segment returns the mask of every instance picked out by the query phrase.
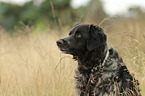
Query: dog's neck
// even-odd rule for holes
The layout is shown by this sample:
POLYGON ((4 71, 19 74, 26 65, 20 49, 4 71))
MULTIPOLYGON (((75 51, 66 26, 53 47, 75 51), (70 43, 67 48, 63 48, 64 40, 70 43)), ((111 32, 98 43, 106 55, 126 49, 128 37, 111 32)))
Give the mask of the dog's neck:
POLYGON ((89 50, 85 53, 81 55, 83 56, 79 56, 77 57, 78 63, 79 71, 86 71, 88 74, 90 70, 91 71, 92 68, 98 66, 102 64, 105 58, 106 54, 108 50, 108 47, 106 43, 105 45, 103 45, 97 48, 90 51, 89 50))

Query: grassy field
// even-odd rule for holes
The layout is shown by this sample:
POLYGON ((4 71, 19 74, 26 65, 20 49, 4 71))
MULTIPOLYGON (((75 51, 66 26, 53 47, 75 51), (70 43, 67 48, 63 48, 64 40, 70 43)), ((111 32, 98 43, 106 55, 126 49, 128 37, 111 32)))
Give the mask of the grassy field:
MULTIPOLYGON (((70 29, 65 27, 62 32, 67 32, 58 37, 58 32, 55 30, 49 30, 49 29, 44 32, 32 32, 27 34, 23 34, 19 33, 11 36, 4 31, 5 30, 0 29, 0 96, 75 96, 74 81, 74 69, 77 63, 71 59, 73 56, 63 54, 59 51, 56 45, 56 40, 63 37, 63 36, 67 36, 67 33, 70 29)), ((130 20, 132 21, 122 22, 118 21, 109 26, 104 26, 105 33, 108 35, 108 43, 109 47, 113 47, 117 49, 120 55, 123 59, 130 72, 135 75, 136 79, 138 79, 140 83, 140 87, 142 91, 143 96, 145 95, 145 38, 145 28, 141 21, 136 21, 130 20)))

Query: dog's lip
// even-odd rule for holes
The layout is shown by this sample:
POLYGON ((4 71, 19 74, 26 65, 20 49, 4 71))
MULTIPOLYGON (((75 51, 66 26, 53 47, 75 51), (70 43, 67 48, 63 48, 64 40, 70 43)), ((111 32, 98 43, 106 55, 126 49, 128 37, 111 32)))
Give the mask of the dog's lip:
POLYGON ((59 49, 62 51, 68 51, 70 50, 63 49, 59 49))
POLYGON ((60 51, 70 51, 68 49, 60 48, 59 47, 60 51))
POLYGON ((72 53, 68 50, 59 50, 63 53, 68 54, 72 53))

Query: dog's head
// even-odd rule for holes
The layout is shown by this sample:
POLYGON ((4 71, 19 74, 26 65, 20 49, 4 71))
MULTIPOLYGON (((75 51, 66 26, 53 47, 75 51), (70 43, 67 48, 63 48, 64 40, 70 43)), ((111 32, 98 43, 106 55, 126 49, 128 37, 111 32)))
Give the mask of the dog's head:
POLYGON ((103 45, 106 44, 106 38, 107 40, 106 36, 103 31, 100 27, 87 24, 79 24, 75 25, 73 29, 70 32, 68 37, 64 38, 61 39, 56 42, 57 44, 57 45, 61 51, 67 54, 71 54, 77 56, 85 50, 86 53, 86 50, 90 51, 94 49, 98 48, 98 47, 103 45))

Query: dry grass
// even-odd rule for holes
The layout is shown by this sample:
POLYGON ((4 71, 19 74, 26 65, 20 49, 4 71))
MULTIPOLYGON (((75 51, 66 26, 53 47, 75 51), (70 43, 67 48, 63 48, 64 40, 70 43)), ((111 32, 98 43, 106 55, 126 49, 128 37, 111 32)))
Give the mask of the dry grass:
POLYGON ((143 96, 145 95, 145 61, 145 27, 143 27, 144 23, 139 20, 120 20, 118 21, 113 23, 111 27, 108 28, 108 27, 105 28, 105 32, 106 32, 108 36, 108 40, 109 46, 110 47, 116 48, 119 53, 120 56, 122 57, 125 64, 129 70, 132 75, 133 75, 139 80, 140 86, 141 91, 143 96))
POLYGON ((68 56, 64 55, 60 53, 56 46, 56 45, 55 41, 59 38, 46 33, 36 34, 29 34, 29 36, 22 36, 12 37, 7 34, 0 33, 0 38, 0 86, 0 96, 74 96, 73 80, 73 76, 74 72, 73 71, 75 64, 71 64, 75 62, 68 56), (63 57, 65 59, 59 60, 63 57))
MULTIPOLYGON (((10 36, 6 33, 0 30, 0 96, 75 96, 74 83, 74 67, 76 66, 76 62, 71 59, 71 56, 60 53, 57 47, 55 41, 63 36, 59 37, 54 33, 58 33, 53 30, 48 30, 42 33, 33 33, 25 35, 10 36), (53 34, 48 33, 53 32, 53 34)), ((133 22, 121 23, 117 27, 118 21, 113 26, 109 28, 105 28, 105 32, 107 33, 108 37, 108 42, 110 47, 115 47, 119 52, 124 61, 131 73, 134 73, 136 78, 140 81, 140 88, 142 89, 142 94, 145 95, 145 93, 143 90, 145 90, 145 39, 143 36, 145 28, 140 26, 140 22, 131 23, 133 22)))

